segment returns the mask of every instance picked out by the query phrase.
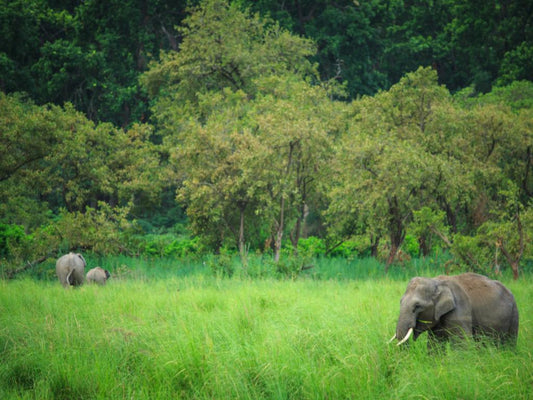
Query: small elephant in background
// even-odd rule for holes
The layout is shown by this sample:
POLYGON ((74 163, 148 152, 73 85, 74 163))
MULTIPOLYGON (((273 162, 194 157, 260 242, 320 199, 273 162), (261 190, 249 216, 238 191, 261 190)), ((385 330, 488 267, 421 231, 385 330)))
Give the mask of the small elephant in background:
POLYGON ((85 275, 84 271, 87 264, 83 256, 79 254, 71 252, 59 258, 56 263, 56 274, 61 284, 66 288, 72 286, 79 286, 84 283, 85 275))
POLYGON ((512 293, 500 282, 475 273, 467 273, 454 276, 441 276, 434 278, 415 277, 409 283, 400 303, 400 312, 395 335, 391 340, 398 339, 398 345, 406 342, 412 334, 415 341, 422 332, 428 331, 429 336, 428 345, 457 337, 472 337, 477 338, 486 336, 494 338, 499 342, 515 344, 517 339, 519 323, 519 316, 516 302, 512 293))
POLYGON ((109 280, 110 276, 110 272, 100 267, 96 267, 88 271, 86 278, 88 283, 94 283, 102 285, 105 285, 108 278, 109 280))

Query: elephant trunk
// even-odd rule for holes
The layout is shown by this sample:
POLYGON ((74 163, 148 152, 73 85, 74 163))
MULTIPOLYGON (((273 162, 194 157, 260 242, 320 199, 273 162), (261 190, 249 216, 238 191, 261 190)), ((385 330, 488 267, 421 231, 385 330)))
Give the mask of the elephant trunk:
MULTIPOLYGON (((412 318, 406 317, 405 313, 401 312, 398 321, 396 329, 396 333, 395 338, 399 341, 398 345, 402 344, 408 340, 413 333, 416 326, 416 315, 412 315, 412 318)), ((416 339, 416 334, 415 337, 416 339)))
POLYGON ((411 326, 407 332, 406 334, 402 339, 398 338, 400 341, 396 344, 399 346, 406 342, 409 339, 413 332, 413 328, 411 326))

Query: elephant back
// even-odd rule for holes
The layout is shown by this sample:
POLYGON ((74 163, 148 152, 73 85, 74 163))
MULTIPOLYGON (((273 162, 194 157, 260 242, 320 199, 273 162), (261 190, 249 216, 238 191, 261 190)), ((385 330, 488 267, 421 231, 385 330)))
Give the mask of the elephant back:
POLYGON ((110 272, 100 267, 95 267, 88 271, 86 278, 89 283, 96 283, 102 285, 104 285, 109 277, 110 277, 110 272))
POLYGON ((80 254, 73 253, 71 252, 59 258, 56 263, 56 273, 60 282, 61 282, 64 287, 73 286, 78 286, 84 283, 84 271, 86 264, 84 257, 80 254))
POLYGON ((56 268, 70 267, 73 268, 80 268, 84 269, 87 264, 84 258, 81 254, 77 253, 70 252, 70 253, 64 255, 57 260, 56 264, 56 268))

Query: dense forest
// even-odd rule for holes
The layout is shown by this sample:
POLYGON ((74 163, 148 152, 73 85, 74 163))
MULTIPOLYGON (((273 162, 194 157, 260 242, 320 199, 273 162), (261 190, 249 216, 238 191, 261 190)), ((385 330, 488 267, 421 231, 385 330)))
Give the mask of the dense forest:
POLYGON ((251 251, 271 254, 275 262, 301 254, 381 256, 387 267, 405 256, 427 256, 443 249, 451 255, 450 263, 464 269, 485 272, 509 267, 518 278, 519 269, 532 264, 533 212, 530 205, 533 191, 533 5, 530 1, 390 0, 356 1, 244 1, 211 0, 180 2, 165 0, 120 1, 0 0, 0 158, 0 261, 7 276, 71 249, 107 254, 187 256, 203 253, 238 252, 244 266, 251 251))

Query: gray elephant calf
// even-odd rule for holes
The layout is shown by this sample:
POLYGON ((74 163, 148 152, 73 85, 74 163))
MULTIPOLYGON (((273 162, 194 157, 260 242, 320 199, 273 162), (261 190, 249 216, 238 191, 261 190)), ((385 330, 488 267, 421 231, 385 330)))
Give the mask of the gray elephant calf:
POLYGON ((110 272, 100 267, 96 267, 88 271, 86 278, 88 283, 96 283, 101 285, 105 285, 107 280, 110 276, 110 272))
POLYGON ((467 273, 455 276, 441 276, 434 278, 415 277, 410 281, 400 303, 400 312, 395 335, 391 340, 398 339, 400 345, 409 339, 412 334, 415 341, 422 332, 428 331, 430 345, 434 342, 448 339, 452 337, 473 337, 488 336, 496 338, 502 343, 506 342, 515 343, 518 335, 519 318, 517 305, 513 295, 502 283, 474 273, 467 273))
POLYGON ((56 274, 63 287, 78 286, 83 284, 85 275, 84 270, 86 266, 86 262, 81 254, 76 254, 71 252, 71 253, 64 255, 57 260, 56 265, 56 274))

